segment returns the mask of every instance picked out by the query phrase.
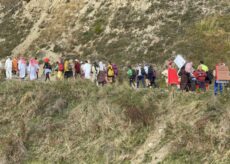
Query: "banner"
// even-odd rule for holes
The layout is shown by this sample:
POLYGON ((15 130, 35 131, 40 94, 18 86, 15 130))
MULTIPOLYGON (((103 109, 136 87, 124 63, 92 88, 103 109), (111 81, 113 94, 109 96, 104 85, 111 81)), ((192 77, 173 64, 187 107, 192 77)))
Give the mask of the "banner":
POLYGON ((216 66, 216 79, 219 80, 223 81, 221 80, 225 81, 225 80, 229 81, 230 79, 230 75, 229 68, 226 66, 216 66))
POLYGON ((178 67, 180 69, 185 65, 186 61, 181 55, 177 55, 174 61, 174 62, 178 67))

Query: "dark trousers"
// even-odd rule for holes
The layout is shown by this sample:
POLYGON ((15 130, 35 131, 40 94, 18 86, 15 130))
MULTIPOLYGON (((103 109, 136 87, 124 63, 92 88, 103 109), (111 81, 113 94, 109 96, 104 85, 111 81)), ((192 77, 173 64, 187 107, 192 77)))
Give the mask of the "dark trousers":
POLYGON ((49 80, 50 82, 50 73, 46 73, 45 81, 49 80))
POLYGON ((156 79, 155 77, 151 77, 150 79, 149 77, 150 83, 150 87, 154 87, 157 88, 156 79))
POLYGON ((64 72, 64 78, 66 79, 72 77, 73 77, 73 72, 71 71, 68 71, 64 72))
POLYGON ((137 88, 139 88, 139 82, 142 81, 143 88, 145 88, 145 80, 144 76, 138 76, 137 79, 137 88))
POLYGON ((130 77, 129 79, 129 83, 131 87, 134 86, 135 86, 135 77, 130 77))
POLYGON ((201 91, 206 91, 206 88, 205 81, 201 82, 203 81, 197 81, 198 86, 199 84, 199 89, 203 90, 201 91))

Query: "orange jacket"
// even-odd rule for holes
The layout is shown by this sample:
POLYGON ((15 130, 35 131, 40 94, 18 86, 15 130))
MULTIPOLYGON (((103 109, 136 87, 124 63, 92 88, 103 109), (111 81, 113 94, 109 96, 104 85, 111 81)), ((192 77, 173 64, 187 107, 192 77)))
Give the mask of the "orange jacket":
POLYGON ((12 62, 12 70, 14 71, 18 71, 18 61, 15 57, 12 62))

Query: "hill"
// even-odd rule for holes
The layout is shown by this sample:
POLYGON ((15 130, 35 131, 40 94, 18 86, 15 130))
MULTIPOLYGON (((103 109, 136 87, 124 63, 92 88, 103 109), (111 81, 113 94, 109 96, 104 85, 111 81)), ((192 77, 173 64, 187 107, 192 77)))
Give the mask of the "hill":
MULTIPOLYGON (((177 163, 213 163, 224 164, 230 163, 230 137, 229 89, 222 95, 215 97, 211 91, 203 94, 189 94, 165 89, 133 90, 121 79, 119 83, 101 88, 95 86, 89 82, 79 80, 45 83, 40 81, 36 82, 0 81, 0 163, 30 163, 34 164, 55 163, 159 163, 165 164, 177 163)), ((111 60, 119 65, 121 73, 125 65, 146 62, 155 63, 161 68, 165 60, 172 57, 176 54, 180 54, 197 64, 199 60, 204 60, 211 69, 220 60, 230 64, 230 0, 109 0, 0 0, 0 58, 4 58, 9 55, 16 55, 20 53, 28 57, 35 56, 42 59, 45 55, 52 56, 53 63, 58 56, 74 58, 106 61, 111 60)))
POLYGON ((211 65, 215 64, 216 60, 225 60, 229 63, 230 42, 229 41, 229 30, 230 21, 229 17, 230 5, 228 0, 211 1, 207 0, 202 1, 200 0, 188 1, 184 0, 172 1, 164 0, 159 1, 137 0, 131 1, 125 0, 121 1, 117 0, 111 1, 101 0, 97 1, 71 0, 67 1, 63 0, 56 0, 50 1, 42 0, 38 1, 34 0, 26 1, 17 0, 18 3, 12 3, 11 1, 1 0, 1 17, 0 26, 1 30, 0 35, 1 40, 0 45, 1 55, 4 56, 11 54, 16 54, 21 53, 29 56, 34 55, 41 49, 53 52, 57 55, 61 55, 83 58, 111 60, 116 62, 120 65, 145 61, 157 63, 161 63, 176 53, 185 55, 187 59, 196 62, 202 59, 211 65))
POLYGON ((103 88, 99 88, 90 83, 81 80, 76 82, 55 82, 49 83, 33 82, 35 83, 27 82, 22 83, 14 82, 5 82, 1 83, 0 92, 1 96, 0 101, 0 158, 1 163, 158 163, 229 163, 229 134, 230 130, 228 126, 230 122, 229 107, 229 94, 225 94, 219 97, 215 97, 209 92, 202 94, 190 94, 178 92, 174 93, 159 89, 154 90, 141 90, 137 91, 130 89, 128 85, 107 86, 103 88))

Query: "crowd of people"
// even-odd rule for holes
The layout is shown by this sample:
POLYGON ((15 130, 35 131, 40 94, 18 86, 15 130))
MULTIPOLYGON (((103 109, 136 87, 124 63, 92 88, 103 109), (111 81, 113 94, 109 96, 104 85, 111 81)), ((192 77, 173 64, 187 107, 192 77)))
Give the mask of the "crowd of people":
MULTIPOLYGON (((204 61, 200 61, 198 65, 197 69, 194 69, 193 64, 192 62, 187 62, 180 68, 178 68, 172 60, 169 60, 166 65, 166 66, 165 70, 161 73, 165 79, 167 86, 174 86, 179 90, 189 92, 194 92, 198 90, 201 92, 204 92, 208 90, 210 85, 214 80, 214 94, 217 95, 219 91, 221 94, 223 91, 223 86, 229 83, 229 81, 223 80, 218 80, 216 74, 216 69, 213 70, 213 71, 209 69, 207 65, 205 65, 204 61)), ((130 87, 131 86, 135 86, 133 87, 140 88, 139 84, 141 81, 143 88, 148 87, 157 87, 156 80, 157 76, 157 72, 156 71, 152 65, 144 64, 145 65, 140 64, 136 67, 132 69, 132 66, 128 66, 128 69, 127 74, 129 78, 130 87)), ((219 66, 225 66, 224 62, 216 65, 216 67, 219 66)))
POLYGON ((102 61, 98 62, 95 62, 91 64, 89 60, 84 61, 80 61, 77 59, 70 59, 66 58, 66 59, 61 58, 55 63, 51 63, 49 58, 44 58, 42 62, 39 62, 37 58, 31 58, 27 61, 24 57, 20 57, 19 59, 15 57, 12 59, 9 55, 5 62, 5 71, 6 79, 8 80, 12 79, 12 75, 18 76, 21 80, 25 80, 27 76, 28 80, 35 80, 39 79, 39 71, 42 71, 42 75, 44 75, 46 81, 50 81, 50 77, 51 73, 54 73, 56 77, 56 80, 62 80, 71 78, 75 79, 78 78, 87 79, 92 81, 99 85, 103 85, 107 83, 114 83, 118 75, 118 69, 117 65, 110 62, 106 65, 102 61))
MULTIPOLYGON (((101 61, 92 63, 88 60, 84 61, 80 61, 77 59, 65 59, 61 58, 55 63, 51 64, 49 58, 44 58, 42 62, 39 62, 37 58, 31 58, 27 60, 23 57, 18 58, 14 57, 13 60, 9 55, 5 62, 5 71, 6 79, 8 80, 12 79, 12 75, 18 76, 21 80, 25 80, 26 76, 30 80, 35 80, 39 79, 39 71, 41 71, 44 76, 45 81, 50 81, 50 75, 51 73, 55 74, 57 80, 62 80, 72 78, 74 79, 79 78, 90 80, 98 85, 103 85, 115 82, 118 76, 118 68, 116 64, 110 62, 106 65, 101 61)), ((216 96, 218 93, 218 90, 221 94, 223 90, 223 86, 229 82, 227 81, 221 81, 216 79, 216 70, 212 71, 207 66, 203 61, 200 61, 198 68, 195 70, 192 62, 186 62, 182 67, 178 69, 173 61, 169 60, 166 65, 166 69, 161 73, 165 78, 167 86, 175 86, 179 89, 183 91, 189 91, 193 92, 198 90, 205 92, 214 79, 214 92, 216 96)), ((130 86, 135 88, 139 88, 141 83, 143 88, 147 88, 158 87, 156 83, 157 73, 154 65, 148 64, 138 64, 136 67, 128 66, 127 71, 127 77, 128 77, 130 86)), ((222 63, 218 65, 225 65, 222 63)))
POLYGON ((211 71, 207 65, 205 65, 204 61, 200 61, 198 65, 197 69, 194 69, 193 64, 192 62, 187 62, 177 71, 174 64, 170 61, 168 65, 168 69, 161 73, 165 76, 167 76, 167 79, 168 85, 176 85, 180 90, 185 91, 189 91, 193 92, 199 90, 203 92, 210 89, 209 88, 210 84, 212 84, 214 80, 214 94, 217 95, 219 91, 221 94, 223 91, 223 86, 229 83, 229 81, 223 80, 218 80, 217 77, 217 67, 225 66, 226 65, 222 62, 216 65, 215 69, 211 71))

